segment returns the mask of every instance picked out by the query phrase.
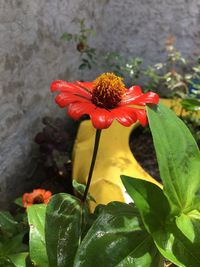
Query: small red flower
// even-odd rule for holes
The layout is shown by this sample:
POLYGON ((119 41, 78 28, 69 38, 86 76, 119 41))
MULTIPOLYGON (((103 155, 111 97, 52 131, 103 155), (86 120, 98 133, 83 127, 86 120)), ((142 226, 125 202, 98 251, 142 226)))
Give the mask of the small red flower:
POLYGON ((43 189, 36 189, 32 191, 34 192, 28 193, 24 193, 22 199, 23 206, 26 208, 29 206, 36 204, 40 204, 42 203, 47 204, 49 201, 52 194, 50 191, 47 191, 43 189))
POLYGON ((98 129, 104 129, 109 127, 115 118, 120 124, 128 127, 138 120, 140 121, 141 125, 145 126, 147 123, 147 119, 145 107, 146 103, 157 104, 159 100, 158 95, 152 92, 148 92, 143 94, 139 86, 133 86, 128 89, 126 89, 122 79, 112 73, 104 73, 92 82, 83 82, 77 81, 73 83, 60 80, 54 81, 51 85, 51 92, 58 91, 60 92, 55 98, 56 103, 62 108, 67 107, 68 113, 69 116, 76 120, 85 114, 89 115, 94 127, 98 129))

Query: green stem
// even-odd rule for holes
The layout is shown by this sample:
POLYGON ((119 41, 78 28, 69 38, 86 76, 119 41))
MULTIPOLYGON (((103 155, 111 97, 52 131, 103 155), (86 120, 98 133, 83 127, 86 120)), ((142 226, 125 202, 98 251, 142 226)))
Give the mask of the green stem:
POLYGON ((87 196, 89 189, 91 181, 94 168, 97 154, 98 149, 99 145, 99 142, 101 134, 101 130, 99 129, 96 130, 95 141, 94 146, 92 159, 89 172, 87 182, 86 187, 82 201, 85 202, 87 198, 87 196))

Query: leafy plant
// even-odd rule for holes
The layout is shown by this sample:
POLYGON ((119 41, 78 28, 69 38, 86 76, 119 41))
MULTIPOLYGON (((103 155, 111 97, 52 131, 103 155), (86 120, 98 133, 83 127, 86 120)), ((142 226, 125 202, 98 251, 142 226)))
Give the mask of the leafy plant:
POLYGON ((186 65, 187 61, 182 57, 181 52, 177 50, 174 46, 175 39, 173 36, 169 36, 166 42, 166 49, 167 55, 165 61, 161 63, 157 63, 153 66, 148 66, 146 70, 143 71, 143 75, 148 78, 148 82, 146 85, 147 90, 151 89, 157 92, 162 96, 167 97, 173 97, 176 95, 188 94, 188 87, 186 77, 186 65))
POLYGON ((195 267, 199 266, 200 260, 199 256, 200 242, 199 238, 200 222, 200 201, 199 197, 200 187, 200 152, 191 134, 183 122, 174 115, 173 112, 161 105, 159 105, 156 111, 150 108, 148 110, 148 116, 157 156, 161 176, 163 183, 163 191, 157 186, 148 182, 123 176, 122 179, 127 190, 134 200, 139 210, 144 224, 147 230, 151 235, 157 247, 162 255, 174 263, 179 266, 195 267))
POLYGON ((4 267, 11 266, 11 267, 15 266, 19 266, 20 265, 15 265, 16 263, 23 262, 25 263, 25 259, 28 254, 28 247, 26 243, 24 242, 24 238, 28 231, 28 227, 25 216, 21 216, 20 220, 18 220, 12 216, 9 212, 5 212, 1 211, 0 214, 0 266, 4 267))
MULTIPOLYGON (((122 180, 128 192, 137 205, 113 202, 99 209, 98 205, 94 214, 90 214, 86 204, 76 197, 63 193, 54 195, 47 207, 46 219, 40 217, 38 208, 33 210, 39 214, 37 215, 28 210, 29 220, 32 226, 32 219, 36 220, 35 225, 42 227, 41 233, 45 232, 45 242, 30 239, 30 247, 34 243, 37 248, 46 244, 48 264, 43 266, 72 266, 76 267, 103 266, 107 267, 116 266, 152 266, 156 267, 163 266, 166 258, 180 267, 198 267, 200 262, 199 254, 200 244, 199 236, 200 226, 200 164, 200 152, 190 132, 181 120, 171 111, 162 105, 158 105, 157 110, 153 107, 148 108, 148 117, 156 151, 161 176, 163 184, 163 190, 155 184, 139 179, 122 176, 122 180), (42 223, 38 224, 40 218, 42 218, 42 223)), ((39 258, 36 253, 33 258, 35 263, 39 258)), ((37 251, 42 251, 42 248, 37 251)))
POLYGON ((104 71, 106 70, 111 71, 118 76, 120 76, 126 79, 126 84, 133 83, 140 77, 141 69, 140 67, 142 63, 143 62, 141 58, 131 58, 127 61, 122 55, 116 52, 107 52, 104 57, 105 63, 104 60, 101 67, 104 71))
POLYGON ((79 69, 90 69, 97 64, 96 57, 96 49, 89 46, 88 41, 88 40, 91 35, 93 36, 97 33, 91 28, 87 28, 84 19, 80 19, 76 18, 73 22, 78 23, 79 27, 79 32, 78 34, 65 32, 61 37, 62 40, 68 41, 72 41, 76 44, 76 48, 77 50, 81 55, 81 64, 79 65, 79 69))

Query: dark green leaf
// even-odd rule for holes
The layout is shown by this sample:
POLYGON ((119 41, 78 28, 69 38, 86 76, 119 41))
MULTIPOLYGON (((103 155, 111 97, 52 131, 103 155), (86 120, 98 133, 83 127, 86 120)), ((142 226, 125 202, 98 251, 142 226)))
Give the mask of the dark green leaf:
POLYGON ((182 218, 180 217, 177 222, 178 228, 174 222, 169 223, 165 228, 161 229, 156 232, 152 233, 155 242, 160 251, 163 255, 165 257, 177 265, 183 267, 200 267, 200 253, 199 255, 200 247, 200 241, 199 237, 200 227, 200 223, 196 221, 191 222, 187 219, 182 221, 182 218), (185 228, 189 226, 189 230, 185 228))
POLYGON ((16 267, 9 259, 4 257, 2 259, 0 256, 0 267, 16 267))
POLYGON ((22 201, 22 197, 17 197, 19 198, 15 199, 14 203, 21 207, 24 207, 22 201))
POLYGON ((147 230, 150 232, 154 232, 160 228, 163 228, 166 222, 167 218, 169 218, 170 212, 170 207, 168 201, 161 188, 154 184, 150 182, 144 180, 132 178, 127 176, 121 176, 122 181, 129 195, 130 195, 140 212, 147 230))
POLYGON ((183 99, 181 102, 182 107, 188 111, 196 111, 200 110, 200 101, 198 99, 194 99, 190 98, 191 99, 183 99))
POLYGON ((130 266, 134 267, 143 266, 152 266, 156 267, 160 266, 161 260, 160 254, 156 248, 150 235, 144 230, 138 212, 133 206, 117 202, 113 202, 106 207, 87 233, 80 246, 77 252, 73 267, 87 267, 91 266, 100 267, 126 267, 130 266))
POLYGON ((83 220, 82 216, 83 210, 82 204, 79 199, 71 195, 60 193, 52 197, 47 207, 45 229, 45 235, 47 247, 47 252, 49 260, 49 265, 52 267, 68 267, 73 266, 74 257, 77 249, 80 243, 81 237, 82 220, 83 220))
POLYGON ((88 68, 87 64, 83 63, 79 66, 79 69, 84 69, 88 68))
POLYGON ((13 216, 8 212, 7 211, 3 211, 1 212, 0 213, 0 230, 4 232, 5 231, 13 234, 17 233, 18 229, 18 222, 14 220, 13 216))
MULTIPOLYGON (((78 194, 82 197, 84 194, 86 186, 83 184, 78 183, 77 181, 73 179, 73 183, 72 181, 73 187, 78 194)), ((87 200, 88 200, 92 201, 96 203, 95 199, 92 197, 90 193, 89 192, 87 196, 87 200)))
POLYGON ((39 267, 45 267, 49 266, 48 264, 48 260, 46 250, 45 238, 44 233, 45 216, 46 206, 45 204, 39 204, 28 207, 27 211, 28 213, 28 218, 30 229, 29 239, 30 251, 30 256, 32 261, 39 267))
POLYGON ((13 264, 17 267, 26 267, 26 258, 28 254, 29 253, 24 252, 26 253, 21 253, 10 255, 9 254, 9 258, 13 264))
POLYGON ((66 32, 62 34, 61 39, 68 41, 72 40, 73 36, 72 34, 66 32))
POLYGON ((86 64, 90 63, 89 62, 87 59, 83 58, 82 61, 86 64))
POLYGON ((164 186, 164 191, 174 211, 178 214, 181 212, 187 212, 191 210, 194 204, 194 201, 197 196, 199 197, 200 181, 200 155, 198 147, 190 132, 183 122, 175 115, 175 113, 163 105, 159 104, 157 108, 148 108, 148 117, 158 161, 160 173, 164 186))
POLYGON ((3 256, 9 256, 7 255, 12 254, 26 251, 27 250, 27 246, 21 241, 23 241, 24 233, 20 233, 10 238, 8 237, 3 241, 5 242, 0 242, 0 257, 3 256))

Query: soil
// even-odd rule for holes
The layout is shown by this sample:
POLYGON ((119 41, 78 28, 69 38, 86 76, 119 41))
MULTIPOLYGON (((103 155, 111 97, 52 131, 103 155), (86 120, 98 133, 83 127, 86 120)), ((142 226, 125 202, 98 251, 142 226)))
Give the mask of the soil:
POLYGON ((157 162, 155 150, 153 144, 152 136, 150 131, 149 128, 144 128, 140 126, 138 128, 133 131, 130 137, 129 144, 130 144, 130 148, 135 158, 145 171, 147 172, 154 178, 160 182, 161 181, 160 179, 159 170, 157 162))

